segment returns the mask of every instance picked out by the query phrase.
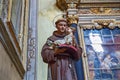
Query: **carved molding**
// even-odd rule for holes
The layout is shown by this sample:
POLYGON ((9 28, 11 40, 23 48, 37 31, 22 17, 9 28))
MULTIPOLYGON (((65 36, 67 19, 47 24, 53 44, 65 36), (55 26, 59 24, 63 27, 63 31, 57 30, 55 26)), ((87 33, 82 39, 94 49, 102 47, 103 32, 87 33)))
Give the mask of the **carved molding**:
POLYGON ((10 31, 9 35, 10 33, 11 37, 13 40, 15 44, 15 46, 19 54, 21 55, 21 49, 17 39, 13 30, 13 24, 10 22, 12 21, 8 22, 5 22, 8 24, 5 26, 8 26, 8 30, 10 31))
POLYGON ((110 8, 104 8, 100 7, 102 8, 92 8, 90 9, 92 13, 99 14, 109 14, 110 13, 112 9, 110 8))
POLYGON ((115 24, 116 27, 117 25, 120 29, 120 21, 116 21, 115 24))
POLYGON ((68 3, 79 3, 79 0, 65 0, 67 4, 68 3))
POLYGON ((72 5, 70 2, 68 5, 67 3, 67 8, 70 9, 76 9, 77 8, 77 4, 72 3, 72 5))
POLYGON ((107 26, 111 23, 115 23, 115 19, 100 19, 96 20, 92 20, 93 23, 98 23, 98 24, 103 26, 107 26))
MULTIPOLYGON (((84 8, 96 8, 94 7, 99 8, 103 7, 106 8, 119 8, 120 6, 120 1, 112 0, 111 2, 109 1, 101 0, 103 1, 99 0, 93 0, 95 1, 87 0, 56 0, 56 3, 58 7, 59 8, 64 11, 65 10, 67 10, 67 4, 72 4, 71 3, 77 4, 77 9, 84 8), (112 4, 112 5, 111 6, 111 4, 112 4), (63 5, 64 5, 64 6, 63 7, 63 5)), ((70 5, 68 5, 68 6, 69 6, 70 5)))
POLYGON ((90 8, 88 9, 78 9, 78 14, 82 15, 86 14, 84 15, 120 15, 120 9, 118 8, 90 8))
POLYGON ((78 14, 78 9, 68 9, 67 12, 67 16, 68 24, 76 23, 77 25, 78 21, 78 17, 77 12, 78 14))
POLYGON ((79 24, 80 28, 85 29, 94 29, 96 27, 93 25, 80 25, 79 24))
POLYGON ((120 6, 120 2, 118 3, 119 2, 115 3, 111 3, 105 2, 107 3, 81 3, 78 5, 78 9, 83 8, 90 8, 101 7, 114 8, 119 8, 120 6), (111 6, 111 4, 112 4, 112 5, 111 6))
POLYGON ((67 20, 68 20, 68 24, 76 23, 77 25, 78 21, 78 15, 68 15, 67 20))
POLYGON ((86 29, 101 29, 107 27, 111 29, 115 29, 113 28, 118 27, 120 28, 120 21, 116 21, 115 19, 107 19, 109 20, 105 19, 100 19, 102 20, 98 19, 100 20, 92 20, 92 23, 94 24, 90 25, 80 25, 81 28, 86 29))
POLYGON ((67 5, 65 1, 66 0, 56 0, 56 5, 59 9, 63 11, 67 10, 67 5), (64 5, 64 6, 63 7, 63 5, 64 5))
POLYGON ((57 7, 63 11, 68 10, 66 9, 70 9, 77 8, 78 4, 80 1, 78 0, 56 0, 56 3, 57 7), (63 5, 64 5, 64 6, 63 7, 63 5))
POLYGON ((28 43, 27 48, 28 46, 27 55, 27 64, 26 67, 27 65, 26 78, 28 80, 36 80, 37 76, 37 59, 38 55, 37 57, 38 50, 37 47, 38 49, 37 41, 38 43, 37 38, 37 0, 28 0, 28 3, 26 4, 29 4, 29 13, 30 11, 29 15, 30 14, 29 18, 28 27, 28 34, 27 45, 28 43), (34 22, 33 20, 34 18, 34 22))

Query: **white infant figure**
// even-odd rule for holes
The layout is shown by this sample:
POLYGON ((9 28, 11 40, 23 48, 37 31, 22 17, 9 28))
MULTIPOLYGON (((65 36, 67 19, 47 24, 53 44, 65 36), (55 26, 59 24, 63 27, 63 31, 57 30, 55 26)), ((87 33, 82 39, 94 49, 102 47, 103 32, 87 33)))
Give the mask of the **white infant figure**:
POLYGON ((58 45, 62 44, 66 44, 70 45, 75 46, 75 41, 73 32, 74 33, 75 32, 75 28, 72 27, 68 27, 66 30, 66 34, 68 34, 63 38, 65 39, 59 40, 54 41, 54 44, 58 45))
POLYGON ((67 44, 75 46, 75 40, 73 32, 74 33, 75 32, 75 28, 71 27, 68 27, 66 31, 66 35, 67 34, 64 38, 66 43, 67 44))

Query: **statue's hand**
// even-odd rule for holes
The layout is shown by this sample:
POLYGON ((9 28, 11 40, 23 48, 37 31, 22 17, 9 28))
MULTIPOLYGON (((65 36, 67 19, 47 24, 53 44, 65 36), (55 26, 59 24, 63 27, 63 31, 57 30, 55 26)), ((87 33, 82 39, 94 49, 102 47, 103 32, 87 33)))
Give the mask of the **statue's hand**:
POLYGON ((55 48, 55 54, 57 54, 62 53, 66 51, 66 48, 55 48))

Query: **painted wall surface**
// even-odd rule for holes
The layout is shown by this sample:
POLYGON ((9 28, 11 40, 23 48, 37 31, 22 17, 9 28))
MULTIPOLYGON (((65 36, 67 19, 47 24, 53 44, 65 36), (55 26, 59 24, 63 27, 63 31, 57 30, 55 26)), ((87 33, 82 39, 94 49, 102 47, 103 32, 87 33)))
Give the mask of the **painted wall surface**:
POLYGON ((55 19, 56 20, 55 16, 56 18, 56 16, 61 14, 62 12, 57 8, 55 4, 56 2, 56 0, 38 0, 38 20, 37 24, 38 28, 38 54, 39 52, 38 56, 37 61, 38 59, 37 68, 37 80, 47 80, 47 66, 48 66, 47 64, 43 62, 41 55, 41 50, 43 45, 46 41, 49 36, 53 34, 51 33, 55 30, 55 26, 53 25, 54 21, 54 17, 55 19))
POLYGON ((9 56, 1 42, 0 40, 0 80, 22 80, 22 77, 21 79, 20 75, 17 70, 15 66, 9 56))

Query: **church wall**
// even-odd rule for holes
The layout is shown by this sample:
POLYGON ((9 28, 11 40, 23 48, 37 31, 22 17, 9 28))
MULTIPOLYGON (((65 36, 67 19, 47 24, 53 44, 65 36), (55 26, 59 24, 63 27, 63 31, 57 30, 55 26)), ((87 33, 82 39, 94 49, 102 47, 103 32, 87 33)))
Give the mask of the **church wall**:
POLYGON ((25 74, 26 68, 27 46, 28 28, 28 12, 30 12, 26 9, 30 7, 26 4, 28 3, 27 0, 1 0, 0 3, 0 80, 23 80, 25 74), (18 3, 19 5, 16 4, 18 3), (13 15, 15 16, 12 16, 13 15))
POLYGON ((0 80, 22 80, 19 74, 14 65, 6 51, 1 42, 0 40, 0 80))

